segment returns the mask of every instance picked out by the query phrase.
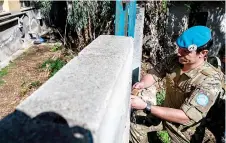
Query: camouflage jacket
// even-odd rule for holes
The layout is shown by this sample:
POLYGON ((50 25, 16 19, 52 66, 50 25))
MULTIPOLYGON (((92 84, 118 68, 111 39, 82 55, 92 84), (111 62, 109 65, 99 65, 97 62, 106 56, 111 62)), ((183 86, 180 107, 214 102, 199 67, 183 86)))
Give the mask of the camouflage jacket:
POLYGON ((167 59, 165 65, 158 73, 161 73, 160 77, 166 77, 166 95, 164 105, 166 107, 180 109, 190 118, 189 122, 185 124, 180 124, 169 122, 167 121, 163 122, 165 128, 168 132, 173 142, 183 143, 184 142, 201 142, 209 139, 207 132, 208 132, 205 128, 205 118, 207 114, 210 109, 214 104, 222 87, 222 83, 224 78, 222 72, 215 68, 213 66, 206 62, 201 66, 195 69, 189 71, 185 73, 181 74, 181 70, 182 66, 175 57, 173 58, 167 59), (204 136, 200 136, 201 133, 204 136))

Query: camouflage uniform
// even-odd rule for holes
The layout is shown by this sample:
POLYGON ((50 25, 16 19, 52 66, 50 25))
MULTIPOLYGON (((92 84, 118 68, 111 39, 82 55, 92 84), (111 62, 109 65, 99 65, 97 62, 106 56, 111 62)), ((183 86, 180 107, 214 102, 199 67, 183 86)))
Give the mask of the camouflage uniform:
MULTIPOLYGON (((221 84, 223 84, 222 91, 215 103, 212 107, 208 113, 206 118, 207 118, 208 123, 207 124, 207 128, 214 134, 217 143, 220 142, 225 143, 225 97, 226 99, 225 90, 226 89, 225 87, 226 83, 225 78, 225 74, 224 77, 224 83, 221 84)), ((208 57, 207 61, 216 67, 217 69, 222 70, 223 73, 225 73, 224 70, 224 63, 221 63, 220 59, 219 58, 215 56, 216 57, 208 57)), ((224 55, 220 55, 221 60, 222 58, 222 56, 224 55)), ((220 54, 224 54, 223 50, 222 53, 220 54)))
POLYGON ((214 104, 222 87, 223 73, 206 62, 201 66, 186 73, 180 74, 182 66, 177 61, 176 64, 172 66, 172 65, 167 69, 165 73, 166 83, 166 96, 164 104, 165 107, 180 109, 190 118, 190 122, 183 124, 179 124, 166 121, 163 122, 163 126, 168 132, 173 142, 180 143, 189 142, 193 142, 197 143, 202 142, 216 142, 213 136, 209 130, 205 128, 207 122, 205 117, 210 109, 214 104))
MULTIPOLYGON (((133 111, 132 111, 130 127, 130 143, 148 143, 148 138, 147 133, 153 130, 156 130, 156 128, 149 127, 152 125, 156 125, 160 122, 159 121, 155 116, 154 118, 151 114, 147 114, 141 110, 135 110, 133 111)), ((156 92, 156 88, 154 85, 150 87, 150 88, 142 90, 139 94, 138 96, 139 96, 146 102, 150 102, 152 105, 156 105, 156 97, 155 99, 156 92)), ((161 125, 157 126, 161 128, 161 125)))
MULTIPOLYGON (((171 138, 171 142, 180 143, 192 142, 196 143, 205 142, 216 142, 216 141, 213 135, 206 127, 207 122, 205 118, 208 112, 215 102, 222 87, 223 73, 215 68, 213 66, 206 62, 201 66, 186 73, 180 74, 182 66, 178 61, 178 57, 174 56, 170 58, 165 60, 163 64, 163 68, 160 70, 150 74, 158 76, 153 76, 156 81, 160 79, 156 77, 165 77, 166 81, 166 96, 164 104, 165 107, 180 109, 190 118, 189 122, 185 124, 179 124, 167 121, 163 121, 163 126, 165 130, 167 130, 171 138)), ((148 142, 146 139, 146 134, 151 130, 146 126, 144 125, 136 131, 140 133, 137 141, 131 143, 138 143, 148 142)))

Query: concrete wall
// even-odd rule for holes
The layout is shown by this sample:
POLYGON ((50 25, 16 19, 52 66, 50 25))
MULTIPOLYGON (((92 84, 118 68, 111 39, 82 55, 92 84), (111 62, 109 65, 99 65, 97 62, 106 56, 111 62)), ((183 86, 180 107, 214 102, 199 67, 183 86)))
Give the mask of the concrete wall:
POLYGON ((144 19, 144 10, 145 12, 144 8, 137 8, 137 12, 135 25, 134 42, 134 46, 133 63, 133 71, 132 82, 133 84, 139 81, 140 81, 141 71, 141 66, 142 52, 143 36, 144 19))
POLYGON ((29 9, 21 9, 21 11, 16 13, 10 13, 4 14, 6 13, 0 13, 0 69, 8 65, 8 63, 22 53, 23 49, 25 49, 29 47, 32 43, 32 41, 28 33, 31 31, 37 33, 41 33, 46 30, 46 27, 41 27, 41 32, 40 29, 39 20, 35 19, 37 18, 37 11, 29 9))
POLYGON ((128 140, 128 134, 126 135, 127 139, 125 139, 125 131, 127 134, 129 129, 127 126, 130 106, 129 104, 130 98, 132 70, 133 48, 133 39, 128 37, 104 35, 100 36, 80 52, 78 56, 73 59, 29 97, 17 107, 15 112, 0 121, 0 142, 15 142, 19 143, 26 142, 49 142, 60 143, 65 142, 70 143, 74 142, 95 143, 120 143, 124 140, 128 140))
MULTIPOLYGON (((212 29, 212 31, 214 43, 213 49, 210 51, 211 55, 215 55, 219 52, 218 51, 225 43, 226 26, 225 25, 226 18, 225 13, 225 5, 221 2, 205 2, 201 5, 201 9, 200 12, 208 12, 208 16, 206 26, 207 26, 212 29)), ((168 19, 167 24, 167 30, 166 28, 168 39, 168 46, 175 46, 175 43, 174 43, 176 39, 182 32, 188 28, 189 16, 190 11, 188 7, 182 2, 178 3, 174 3, 169 9, 168 19)))

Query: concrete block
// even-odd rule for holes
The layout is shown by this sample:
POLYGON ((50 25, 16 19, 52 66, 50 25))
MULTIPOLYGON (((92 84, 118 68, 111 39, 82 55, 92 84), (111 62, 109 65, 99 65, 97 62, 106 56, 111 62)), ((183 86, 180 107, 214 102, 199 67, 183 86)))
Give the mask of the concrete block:
POLYGON ((143 38, 143 34, 144 18, 144 8, 137 8, 137 13, 135 29, 134 46, 133 63, 133 74, 132 78, 133 76, 132 82, 133 84, 139 81, 140 81, 141 67, 142 52, 143 38))
POLYGON ((5 122, 0 122, 4 127, 0 129, 0 142, 4 142, 6 138, 13 136, 13 139, 19 139, 23 141, 38 142, 44 141, 48 134, 49 142, 53 137, 53 142, 56 141, 55 133, 62 135, 58 139, 62 138, 69 139, 65 142, 72 142, 81 139, 81 142, 91 141, 97 143, 117 143, 122 141, 125 130, 126 120, 128 116, 130 107, 129 106, 131 85, 133 46, 133 39, 128 37, 104 35, 106 36, 100 36, 90 44, 65 66, 22 103, 16 108, 17 112, 2 120, 5 122), (27 135, 29 132, 32 134, 27 135), (42 130, 44 132, 40 134, 42 130))

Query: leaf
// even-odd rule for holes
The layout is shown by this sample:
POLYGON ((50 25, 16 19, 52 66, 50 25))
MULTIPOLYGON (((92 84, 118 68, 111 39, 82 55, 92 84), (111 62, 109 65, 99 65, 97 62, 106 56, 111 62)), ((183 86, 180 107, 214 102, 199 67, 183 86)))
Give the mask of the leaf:
POLYGON ((163 143, 170 143, 170 139, 168 134, 167 131, 159 131, 158 130, 157 135, 162 142, 163 143))
POLYGON ((165 93, 166 95, 165 90, 162 90, 156 94, 157 101, 157 105, 162 105, 164 103, 165 97, 165 93))

